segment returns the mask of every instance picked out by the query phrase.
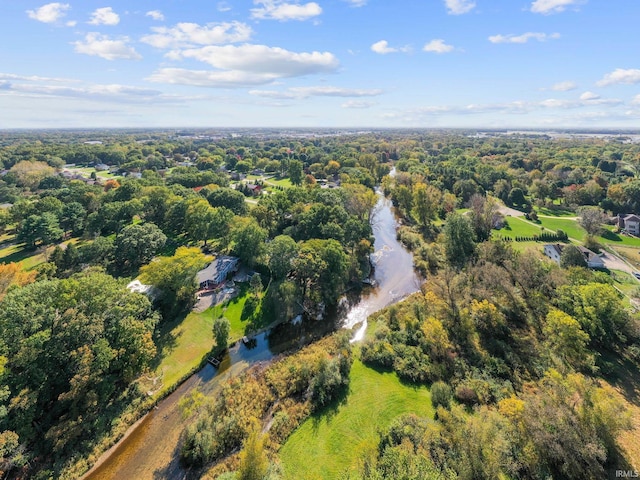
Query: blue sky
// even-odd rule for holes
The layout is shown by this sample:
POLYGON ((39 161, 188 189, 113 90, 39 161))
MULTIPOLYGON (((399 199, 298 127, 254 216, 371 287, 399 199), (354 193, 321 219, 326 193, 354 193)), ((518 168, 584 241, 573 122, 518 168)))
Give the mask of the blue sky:
POLYGON ((3 23, 0 35, 0 128, 105 127, 430 127, 640 128, 640 34, 637 26, 640 4, 637 0, 306 0, 193 1, 189 0, 123 1, 70 0, 51 3, 29 1, 0 0, 3 23))

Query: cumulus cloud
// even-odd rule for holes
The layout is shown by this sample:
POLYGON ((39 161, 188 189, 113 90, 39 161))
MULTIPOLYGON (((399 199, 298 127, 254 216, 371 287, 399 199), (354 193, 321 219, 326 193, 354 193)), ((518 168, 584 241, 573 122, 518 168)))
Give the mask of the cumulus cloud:
POLYGON ((115 26, 120 22, 120 18, 118 14, 114 12, 111 7, 105 7, 97 9, 92 13, 90 21, 87 23, 94 25, 102 25, 115 26))
POLYGON ((263 97, 281 99, 300 99, 319 96, 330 97, 369 97, 381 95, 383 91, 379 89, 352 89, 330 86, 311 86, 307 87, 294 87, 290 88, 285 91, 261 90, 250 90, 249 94, 263 97))
POLYGON ((451 45, 447 45, 443 39, 435 39, 424 45, 423 51, 427 52, 431 52, 439 54, 447 53, 453 51, 454 47, 451 45))
POLYGON ((164 21, 165 18, 163 13, 159 10, 154 10, 146 12, 145 16, 147 16, 157 21, 164 21))
POLYGON ((562 12, 572 5, 579 5, 585 2, 582 0, 535 0, 531 5, 531 11, 535 13, 547 14, 558 13, 562 12))
POLYGON ((242 22, 232 21, 234 22, 216 23, 211 23, 204 26, 194 23, 179 23, 172 27, 152 27, 153 34, 146 35, 141 38, 141 41, 157 48, 174 48, 199 45, 210 45, 243 42, 249 40, 253 32, 250 26, 242 22))
POLYGON ((350 109, 364 109, 369 108, 377 104, 375 102, 350 100, 342 104, 341 103, 341 108, 350 109))
POLYGON ((27 10, 26 12, 31 19, 46 23, 54 23, 56 22, 66 15, 66 11, 71 8, 69 4, 65 4, 56 2, 44 5, 35 10, 27 10))
POLYGON ((542 42, 553 39, 557 39, 560 38, 560 33, 555 33, 549 34, 537 32, 527 32, 520 35, 508 34, 510 35, 504 35, 500 34, 488 37, 489 41, 494 44, 503 43, 510 43, 523 44, 527 42, 532 39, 542 42))
POLYGON ((162 68, 152 74, 148 79, 155 82, 215 87, 233 88, 266 84, 281 78, 289 78, 315 74, 335 72, 339 66, 337 58, 329 52, 308 52, 296 53, 281 48, 262 45, 246 44, 239 46, 228 45, 222 46, 209 46, 197 49, 188 49, 176 52, 174 58, 189 58, 209 64, 219 71, 192 70, 177 68, 162 68))
POLYGON ((471 11, 476 6, 475 1, 471 0, 445 0, 445 5, 447 9, 447 13, 453 15, 458 15, 467 13, 471 11))
POLYGON ((619 84, 633 84, 640 83, 640 69, 617 69, 612 72, 608 73, 600 80, 595 84, 598 86, 605 86, 619 84))
POLYGON ((254 4, 261 6, 258 8, 251 9, 251 17, 256 19, 286 21, 292 20, 303 21, 321 15, 323 9, 315 2, 311 2, 303 4, 290 3, 280 0, 254 0, 254 4))
POLYGON ((565 82, 561 82, 554 84, 551 88, 551 90, 556 91, 568 91, 576 89, 578 86, 575 82, 571 81, 563 81, 565 82))
POLYGON ((585 101, 595 100, 601 98, 600 95, 594 93, 589 91, 587 91, 580 95, 580 100, 585 101))
POLYGON ((135 50, 134 48, 128 45, 129 37, 122 37, 118 39, 112 39, 107 36, 94 32, 86 34, 84 41, 73 42, 76 52, 88 55, 97 56, 108 60, 123 59, 127 59, 138 60, 142 58, 135 50))
POLYGON ((406 46, 397 48, 395 47, 390 47, 386 40, 381 40, 371 45, 371 50, 376 53, 384 55, 385 54, 401 52, 406 52, 410 51, 410 47, 406 46))

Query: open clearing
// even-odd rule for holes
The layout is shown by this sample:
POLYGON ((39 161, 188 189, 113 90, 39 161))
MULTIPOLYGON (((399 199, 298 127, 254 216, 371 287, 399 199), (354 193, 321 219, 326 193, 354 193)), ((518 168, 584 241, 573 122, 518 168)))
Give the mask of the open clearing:
POLYGON ((433 417, 434 411, 431 404, 429 390, 423 386, 413 386, 402 383, 394 372, 382 372, 366 367, 357 357, 352 367, 350 389, 343 401, 310 417, 289 438, 280 451, 280 456, 285 473, 284 478, 292 480, 303 479, 323 479, 332 480, 338 478, 345 470, 354 468, 362 454, 367 450, 376 447, 378 439, 378 430, 387 428, 393 419, 402 414, 411 413, 424 417, 433 417))

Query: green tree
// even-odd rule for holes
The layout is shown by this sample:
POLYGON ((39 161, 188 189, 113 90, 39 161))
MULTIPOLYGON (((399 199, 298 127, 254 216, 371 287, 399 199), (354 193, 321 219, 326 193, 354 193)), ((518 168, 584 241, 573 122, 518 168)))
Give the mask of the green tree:
POLYGON ((61 217, 61 225, 64 230, 72 232, 73 235, 79 235, 84 228, 85 223, 86 211, 84 207, 78 202, 71 202, 63 206, 61 217))
POLYGON ((572 244, 564 246, 560 258, 560 265, 565 268, 574 266, 587 268, 587 264, 584 255, 578 246, 572 244))
POLYGON ((140 282, 155 286, 160 290, 164 307, 173 308, 176 304, 179 308, 192 305, 197 290, 196 279, 196 274, 205 266, 207 259, 199 248, 179 247, 173 256, 169 257, 163 256, 141 267, 140 272, 140 282))
POLYGON ((29 248, 35 248, 37 244, 47 245, 62 240, 63 232, 59 225, 57 217, 50 212, 46 212, 41 215, 31 215, 22 222, 19 228, 17 237, 18 241, 26 243, 29 248))
POLYGON ((476 247, 473 229, 468 218, 455 212, 447 215, 446 223, 444 228, 445 242, 445 252, 448 262, 452 265, 458 268, 462 268, 475 254, 476 247))
POLYGON ((292 184, 297 186, 301 185, 304 177, 303 166, 302 162, 295 160, 291 160, 289 164, 288 172, 289 174, 289 178, 292 184))
POLYGON ((255 264, 256 259, 260 257, 264 251, 267 234, 266 230, 260 227, 255 219, 251 217, 236 217, 236 221, 233 222, 230 233, 230 248, 242 261, 251 266, 255 264))
POLYGON ((237 215, 247 215, 248 209, 244 195, 240 192, 231 188, 217 188, 212 190, 206 189, 202 191, 209 204, 213 207, 224 207, 230 210, 237 215))
POLYGON ((227 348, 230 330, 230 324, 229 320, 224 317, 221 317, 214 320, 213 327, 213 332, 216 342, 216 347, 218 351, 223 351, 227 348))
POLYGON ((267 246, 268 258, 268 264, 274 279, 278 280, 283 278, 293 269, 292 261, 297 256, 298 250, 296 242, 289 235, 279 235, 272 240, 267 246))
POLYGON ((417 219, 419 224, 424 228, 428 228, 431 223, 435 218, 440 204, 441 192, 436 188, 431 185, 427 185, 421 182, 415 184, 413 187, 413 199, 412 201, 414 214, 417 219))
POLYGON ((237 473, 237 480, 265 480, 269 466, 264 447, 264 437, 256 427, 249 434, 244 443, 239 456, 239 465, 237 473))
POLYGON ((162 231, 155 225, 151 223, 138 224, 125 227, 115 241, 114 260, 118 270, 122 272, 130 272, 149 262, 166 243, 166 237, 162 231))
POLYGON ((589 335, 582 330, 578 321, 569 315, 557 309, 551 309, 547 315, 543 330, 546 350, 548 351, 562 362, 574 368, 579 369, 592 366, 594 360, 587 347, 589 343, 589 335))

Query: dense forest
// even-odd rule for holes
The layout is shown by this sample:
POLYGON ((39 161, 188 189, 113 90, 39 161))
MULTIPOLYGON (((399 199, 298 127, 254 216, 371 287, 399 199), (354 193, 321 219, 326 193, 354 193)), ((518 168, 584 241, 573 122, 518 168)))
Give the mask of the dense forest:
MULTIPOLYGON (((640 261, 640 240, 627 232, 618 218, 640 213, 640 145, 625 137, 513 135, 468 132, 396 131, 332 134, 257 132, 48 132, 0 133, 0 478, 71 478, 90 466, 85 462, 153 404, 139 380, 164 360, 164 328, 186 315, 196 303, 196 273, 219 254, 234 255, 252 275, 243 314, 252 320, 248 333, 303 315, 320 322, 348 290, 359 289, 370 274, 373 248, 371 213, 377 200, 376 185, 392 200, 401 223, 397 236, 413 253, 416 268, 426 280, 421 292, 372 316, 365 342, 353 346, 343 331, 229 381, 217 398, 185 398, 183 409, 190 423, 183 437, 182 462, 205 475, 227 478, 281 478, 278 450, 308 416, 320 414, 348 396, 353 358, 370 368, 395 372, 403 383, 428 386, 436 416, 402 415, 380 431, 378 443, 363 454, 358 468, 344 472, 344 478, 464 478, 601 478, 612 470, 637 468, 640 459, 621 437, 636 434, 639 399, 640 325, 637 312, 638 282, 631 274, 640 261), (619 258, 631 271, 588 269, 581 248, 619 258), (135 278, 155 287, 155 297, 129 291, 126 285, 135 278), (542 255, 543 243, 563 244, 559 265, 542 255)), ((229 321, 209 316, 209 337, 218 353, 228 347, 229 321)))

